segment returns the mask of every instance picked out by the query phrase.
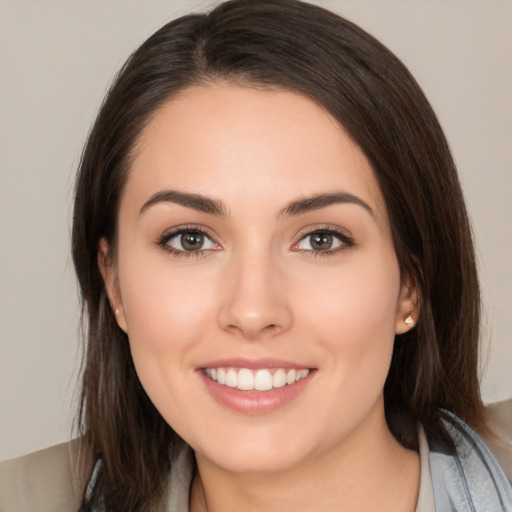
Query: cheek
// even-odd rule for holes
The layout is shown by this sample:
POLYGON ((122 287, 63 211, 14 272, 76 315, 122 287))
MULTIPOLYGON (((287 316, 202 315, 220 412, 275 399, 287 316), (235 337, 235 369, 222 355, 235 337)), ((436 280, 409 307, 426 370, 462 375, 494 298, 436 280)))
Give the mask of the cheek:
POLYGON ((146 265, 136 265, 136 255, 132 254, 130 259, 123 268, 120 264, 120 276, 122 300, 127 322, 131 349, 138 370, 147 365, 156 365, 163 364, 163 360, 182 363, 180 353, 186 354, 188 350, 196 345, 214 318, 213 299, 214 292, 211 276, 207 278, 200 272, 178 271, 166 262, 166 256, 159 255, 146 265))
POLYGON ((308 319, 311 331, 317 330, 324 343, 328 345, 337 369, 347 374, 359 373, 369 375, 376 371, 387 373, 395 336, 395 321, 400 285, 400 272, 395 258, 390 254, 375 259, 367 260, 362 256, 358 261, 325 275, 317 275, 316 284, 310 283, 304 287, 308 294, 307 308, 303 308, 301 316, 308 319))
POLYGON ((309 320, 308 325, 303 325, 303 329, 313 332, 324 355, 323 375, 330 390, 325 408, 318 410, 317 419, 320 423, 329 425, 329 432, 335 437, 341 432, 347 433, 362 420, 382 397, 383 389, 389 370, 395 338, 395 320, 400 278, 398 266, 392 258, 387 264, 375 262, 371 265, 351 266, 351 272, 331 273, 330 280, 325 280, 322 293, 319 287, 310 286, 309 290, 315 290, 308 301, 310 308, 303 310, 302 316, 309 320))
POLYGON ((199 272, 173 270, 166 262, 165 256, 155 258, 151 264, 137 265, 134 253, 124 267, 120 266, 120 277, 122 297, 128 328, 128 334, 131 352, 136 371, 142 385, 150 399, 168 423, 179 431, 187 431, 191 426, 183 426, 184 417, 176 413, 187 409, 187 401, 196 401, 191 396, 193 388, 187 380, 193 377, 198 354, 214 323, 213 295, 214 291, 212 276, 208 279, 199 272))

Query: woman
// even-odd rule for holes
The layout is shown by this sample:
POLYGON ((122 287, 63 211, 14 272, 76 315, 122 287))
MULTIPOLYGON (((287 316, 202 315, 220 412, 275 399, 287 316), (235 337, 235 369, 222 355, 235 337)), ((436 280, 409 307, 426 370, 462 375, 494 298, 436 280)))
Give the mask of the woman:
POLYGON ((80 464, 86 493, 80 497, 81 510, 311 510, 457 510, 511 510, 512 492, 495 459, 470 428, 488 431, 477 379, 479 293, 470 228, 454 164, 436 117, 411 75, 389 51, 356 26, 322 9, 291 0, 235 1, 220 5, 208 15, 187 16, 166 25, 143 44, 122 69, 102 107, 85 148, 77 181, 73 233, 73 254, 88 321, 88 343, 82 389, 80 464))

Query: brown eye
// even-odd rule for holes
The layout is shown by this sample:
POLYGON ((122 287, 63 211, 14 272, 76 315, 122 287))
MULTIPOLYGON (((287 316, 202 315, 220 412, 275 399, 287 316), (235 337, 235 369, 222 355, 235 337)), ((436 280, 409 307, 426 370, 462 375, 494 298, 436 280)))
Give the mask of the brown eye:
POLYGON ((292 250, 297 251, 302 251, 306 253, 317 254, 323 253, 328 254, 334 254, 342 250, 353 246, 354 242, 352 238, 343 233, 333 229, 319 229, 303 235, 299 242, 292 247, 292 250))
POLYGON ((185 251, 195 251, 199 250, 203 247, 204 241, 204 235, 200 233, 184 233, 180 235, 180 239, 181 245, 185 251))
POLYGON ((190 253, 208 250, 216 250, 220 248, 216 243, 212 241, 210 237, 201 231, 192 229, 183 229, 165 236, 160 243, 162 246, 175 253, 190 253))
POLYGON ((333 245, 333 234, 318 232, 310 235, 310 245, 313 250, 321 251, 331 249, 333 245))

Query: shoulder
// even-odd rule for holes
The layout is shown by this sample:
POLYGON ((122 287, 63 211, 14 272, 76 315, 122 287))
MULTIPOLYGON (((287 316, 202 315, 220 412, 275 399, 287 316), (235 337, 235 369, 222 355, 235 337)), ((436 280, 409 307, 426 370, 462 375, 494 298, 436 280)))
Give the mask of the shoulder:
POLYGON ((461 511, 494 511, 499 512, 512 511, 512 487, 503 470, 483 440, 465 423, 448 411, 443 411, 445 417, 444 426, 446 430, 446 436, 439 433, 427 432, 427 439, 429 447, 429 461, 436 505, 440 504, 440 510, 461 511))
POLYGON ((504 401, 493 403, 486 407, 492 432, 491 434, 483 433, 482 437, 491 450, 503 469, 509 480, 512 482, 512 398, 504 401))
POLYGON ((0 512, 26 512, 36 510, 40 512, 69 512, 78 511, 80 506, 83 493, 83 487, 80 483, 78 464, 78 440, 68 442, 14 459, 0 462, 0 512))

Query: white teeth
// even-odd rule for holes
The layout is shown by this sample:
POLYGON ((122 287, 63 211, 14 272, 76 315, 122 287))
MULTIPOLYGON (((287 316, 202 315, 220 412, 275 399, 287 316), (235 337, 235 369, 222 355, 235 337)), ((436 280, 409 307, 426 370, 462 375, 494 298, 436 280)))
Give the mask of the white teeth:
POLYGON ((282 369, 278 369, 274 375, 272 377, 272 386, 275 388, 279 388, 285 386, 287 382, 287 376, 284 370, 282 369))
POLYGON ((272 370, 268 369, 260 369, 255 371, 245 368, 236 369, 234 368, 207 368, 203 371, 207 377, 223 385, 245 391, 267 391, 276 388, 280 388, 294 383, 308 376, 310 369, 285 369, 281 368, 272 370))
POLYGON ((226 374, 225 386, 232 387, 232 388, 237 387, 238 383, 237 374, 234 369, 229 369, 226 374))
POLYGON ((254 389, 258 391, 264 391, 272 389, 272 376, 269 370, 259 370, 256 372, 254 384, 254 389))
POLYGON ((243 390, 250 390, 254 389, 254 377, 251 371, 244 368, 239 371, 238 376, 238 389, 243 390))

